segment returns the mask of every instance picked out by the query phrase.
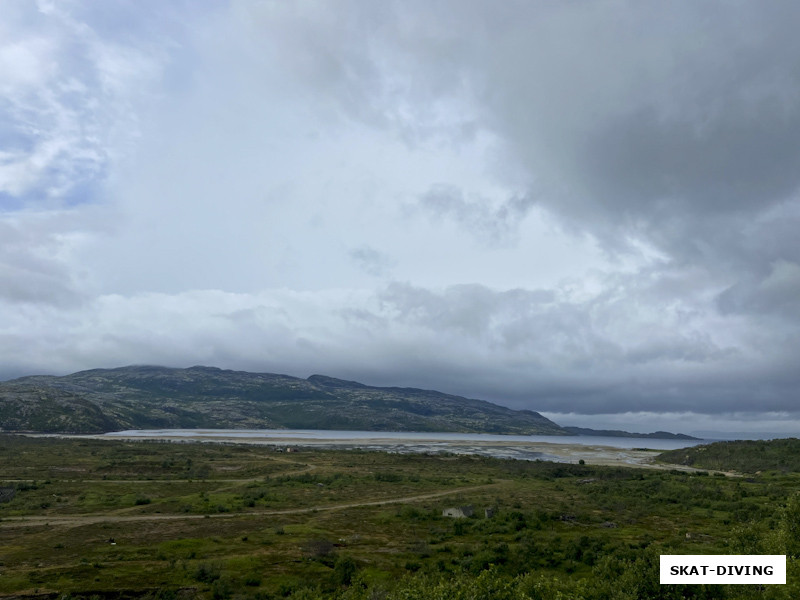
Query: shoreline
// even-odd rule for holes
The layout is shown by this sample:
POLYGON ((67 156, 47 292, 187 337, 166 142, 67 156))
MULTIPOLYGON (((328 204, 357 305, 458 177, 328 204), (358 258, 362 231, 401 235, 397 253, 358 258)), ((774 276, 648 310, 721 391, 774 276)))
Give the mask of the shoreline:
POLYGON ((295 435, 288 432, 286 436, 274 435, 267 437, 260 435, 204 435, 200 433, 189 433, 182 435, 155 434, 137 431, 129 434, 122 432, 118 434, 26 434, 32 437, 61 437, 79 439, 115 440, 128 441, 164 441, 172 443, 200 443, 239 444, 271 447, 278 451, 300 452, 304 449, 380 451, 398 453, 447 453, 533 461, 543 460, 577 465, 582 460, 588 465, 633 467, 666 470, 678 470, 690 472, 705 470, 682 466, 656 463, 655 459, 665 449, 649 449, 644 446, 633 448, 624 448, 599 444, 585 444, 538 441, 500 440, 452 440, 437 438, 434 433, 424 438, 374 436, 331 439, 317 439, 295 435))

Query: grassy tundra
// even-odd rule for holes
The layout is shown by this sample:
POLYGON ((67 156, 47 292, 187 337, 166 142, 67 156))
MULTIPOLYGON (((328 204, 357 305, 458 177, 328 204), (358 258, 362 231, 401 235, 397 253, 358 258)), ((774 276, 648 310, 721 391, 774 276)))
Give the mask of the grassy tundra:
POLYGON ((776 470, 745 477, 440 455, 407 455, 353 451, 305 451, 284 454, 264 446, 36 438, 2 435, 0 443, 0 595, 46 598, 488 598, 572 598, 588 600, 635 598, 791 598, 799 595, 795 559, 789 558, 789 584, 758 589, 753 586, 659 586, 658 554, 800 553, 800 503, 794 495, 800 482, 796 472, 776 470), (469 505, 475 509, 470 518, 443 518, 444 508, 469 505))

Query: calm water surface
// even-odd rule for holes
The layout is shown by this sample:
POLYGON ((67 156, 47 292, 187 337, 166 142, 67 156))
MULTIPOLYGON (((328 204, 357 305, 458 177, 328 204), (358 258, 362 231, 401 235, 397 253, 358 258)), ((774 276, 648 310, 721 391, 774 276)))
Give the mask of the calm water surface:
POLYGON ((104 437, 196 439, 211 441, 226 439, 238 439, 268 443, 320 444, 350 442, 357 445, 361 441, 368 444, 376 441, 418 443, 426 445, 433 443, 474 443, 478 442, 571 444, 591 446, 606 446, 623 449, 642 448, 669 450, 709 443, 714 440, 684 440, 587 436, 565 436, 477 434, 464 433, 357 431, 283 429, 279 430, 261 429, 157 429, 153 430, 131 430, 108 433, 104 437))

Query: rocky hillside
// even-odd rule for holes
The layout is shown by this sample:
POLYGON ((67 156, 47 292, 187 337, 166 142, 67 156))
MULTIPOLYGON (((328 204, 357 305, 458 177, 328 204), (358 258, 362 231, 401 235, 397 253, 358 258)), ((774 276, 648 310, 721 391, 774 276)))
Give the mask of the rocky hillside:
POLYGON ((516 411, 484 401, 414 388, 381 388, 319 375, 303 379, 284 375, 223 370, 211 367, 181 369, 147 366, 134 366, 115 369, 97 369, 64 376, 33 376, 0 383, 0 429, 6 431, 71 432, 87 433, 129 429, 164 428, 282 428, 503 433, 508 434, 566 434, 561 427, 534 411, 516 411))

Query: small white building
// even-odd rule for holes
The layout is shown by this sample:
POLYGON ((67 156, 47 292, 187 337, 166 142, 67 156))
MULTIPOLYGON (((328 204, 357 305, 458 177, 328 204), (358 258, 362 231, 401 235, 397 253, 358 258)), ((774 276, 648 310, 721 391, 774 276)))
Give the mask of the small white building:
POLYGON ((474 514, 474 510, 472 505, 467 505, 465 506, 448 508, 443 510, 442 516, 454 518, 465 518, 470 517, 474 514))

